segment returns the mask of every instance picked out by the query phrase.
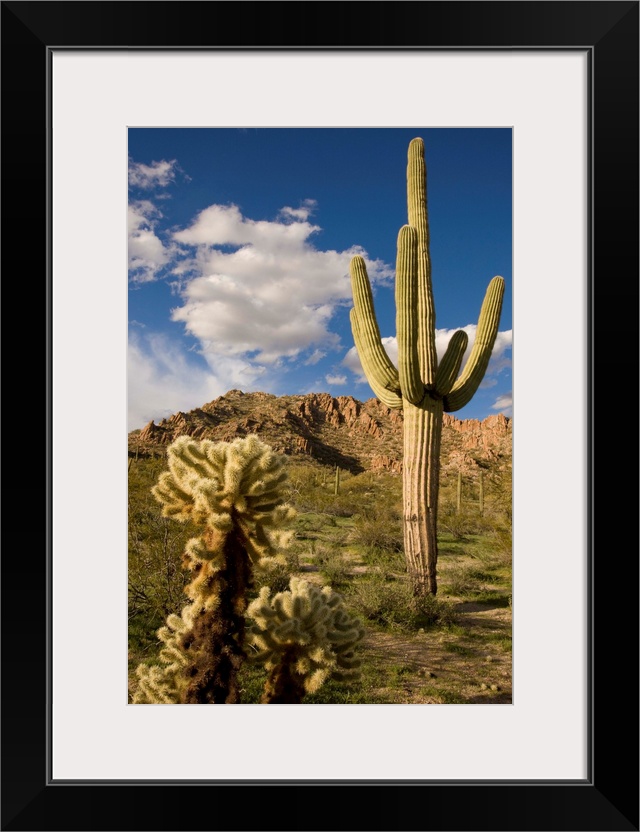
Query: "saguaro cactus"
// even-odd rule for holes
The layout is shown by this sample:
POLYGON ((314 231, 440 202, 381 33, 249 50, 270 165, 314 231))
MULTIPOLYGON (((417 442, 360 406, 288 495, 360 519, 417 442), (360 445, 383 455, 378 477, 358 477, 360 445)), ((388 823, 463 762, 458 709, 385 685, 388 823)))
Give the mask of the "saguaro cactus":
POLYGON ((365 633, 359 621, 347 612, 342 596, 327 586, 321 588, 296 577, 290 579, 290 589, 271 598, 269 587, 263 587, 258 598, 250 604, 246 614, 254 620, 248 632, 248 642, 255 650, 254 659, 264 664, 269 673, 262 699, 262 703, 300 703, 306 694, 317 691, 329 677, 339 681, 353 680, 359 676, 360 661, 354 654, 354 649, 365 633))
POLYGON ((453 334, 443 358, 438 362, 435 343, 435 312, 432 286, 426 187, 426 171, 423 140, 415 137, 409 145, 407 175, 408 224, 400 228, 397 243, 396 286, 396 324, 398 348, 398 368, 392 364, 382 344, 364 259, 358 255, 351 260, 350 269, 354 306, 351 312, 352 333, 364 372, 375 395, 389 408, 402 408, 404 428, 403 467, 403 509, 405 553, 408 572, 416 594, 436 594, 437 514, 442 414, 459 410, 470 401, 485 373, 497 334, 504 291, 504 279, 496 275, 489 284, 481 309, 473 348, 461 374, 460 369, 469 339, 462 329, 453 334))
POLYGON ((284 503, 284 484, 287 478, 283 458, 277 455, 254 435, 230 443, 194 440, 187 436, 179 437, 168 449, 168 471, 162 474, 151 492, 162 505, 162 515, 183 522, 190 520, 202 528, 201 536, 188 540, 182 562, 195 576, 185 590, 190 601, 180 615, 170 615, 158 635, 165 645, 160 654, 160 666, 141 665, 137 670, 139 688, 134 698, 135 703, 165 703, 208 704, 233 703, 238 701, 237 672, 244 659, 245 612, 247 604, 247 591, 253 580, 253 566, 269 558, 284 541, 279 527, 292 516, 293 510, 284 503))

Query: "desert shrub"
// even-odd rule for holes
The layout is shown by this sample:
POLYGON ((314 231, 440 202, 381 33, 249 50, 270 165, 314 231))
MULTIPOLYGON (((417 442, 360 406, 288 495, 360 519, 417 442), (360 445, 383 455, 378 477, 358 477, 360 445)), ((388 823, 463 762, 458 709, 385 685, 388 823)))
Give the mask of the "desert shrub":
POLYGON ((486 533, 491 526, 490 521, 476 509, 467 508, 463 505, 462 509, 458 512, 454 504, 444 503, 440 509, 438 519, 438 530, 447 533, 455 540, 465 540, 468 536, 486 533))
POLYGON ((378 473, 366 472, 355 475, 341 468, 339 494, 334 494, 335 468, 314 466, 302 463, 298 463, 290 466, 289 501, 302 513, 308 512, 337 517, 349 517, 375 507, 384 501, 392 503, 399 502, 401 493, 401 480, 399 476, 382 472, 378 473))
POLYGON ((474 577, 472 570, 465 566, 456 565, 449 568, 441 577, 441 591, 454 596, 467 596, 479 589, 478 581, 474 577))
POLYGON ((499 591, 500 590, 481 590, 471 594, 471 596, 476 603, 484 604, 496 607, 507 607, 511 606, 511 594, 499 591))
POLYGON ((300 540, 309 539, 314 539, 325 525, 335 525, 335 519, 316 514, 307 513, 305 514, 298 514, 294 522, 295 538, 300 540))
POLYGON ((361 511, 353 520, 353 527, 349 537, 350 542, 360 545, 366 550, 380 550, 392 552, 402 552, 404 547, 403 537, 402 518, 399 510, 396 506, 383 504, 374 509, 361 511))
POLYGON ((339 495, 325 494, 322 500, 324 513, 330 516, 339 517, 352 517, 357 510, 357 503, 353 495, 344 488, 339 495))
POLYGON ((139 459, 129 467, 128 508, 128 596, 129 618, 162 619, 180 604, 187 580, 180 563, 186 542, 193 534, 193 527, 189 524, 178 528, 166 518, 160 516, 150 490, 164 466, 164 459, 139 459))
POLYGON ((442 571, 441 580, 441 588, 443 592, 456 596, 469 596, 480 591, 487 584, 493 585, 499 583, 504 579, 487 569, 480 569, 472 563, 452 564, 442 571))
POLYGON ((499 524, 487 532, 482 546, 474 549, 473 556, 481 562, 486 569, 509 569, 512 562, 512 534, 510 525, 499 524))
POLYGON ((321 551, 316 554, 315 561, 319 569, 332 587, 340 587, 346 582, 349 575, 349 568, 342 554, 326 547, 322 547, 321 551))
POLYGON ((340 516, 345 517, 351 517, 355 512, 353 497, 347 493, 342 492, 334 496, 333 491, 321 486, 295 494, 290 498, 297 511, 303 513, 320 514, 330 517, 340 516))
POLYGON ((407 579, 389 579, 375 572, 350 585, 348 598, 352 607, 366 620, 386 628, 408 632, 435 626, 448 627, 455 623, 456 619, 452 604, 429 594, 421 596, 414 595, 407 579))
POLYGON ((406 564, 403 551, 395 549, 382 549, 375 547, 370 547, 363 552, 363 559, 367 566, 372 568, 382 576, 390 579, 402 575, 406 572, 406 564))
POLYGON ((512 557, 512 531, 510 527, 494 528, 490 534, 491 546, 497 558, 502 561, 510 561, 512 557))

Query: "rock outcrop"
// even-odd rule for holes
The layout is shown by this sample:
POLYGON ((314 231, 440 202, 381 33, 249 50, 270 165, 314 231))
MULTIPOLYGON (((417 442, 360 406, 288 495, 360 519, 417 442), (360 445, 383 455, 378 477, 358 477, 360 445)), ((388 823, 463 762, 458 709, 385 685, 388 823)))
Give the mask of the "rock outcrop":
MULTIPOLYGON (((402 468, 402 411, 390 409, 374 398, 361 402, 349 396, 332 397, 328 392, 279 397, 264 393, 244 393, 238 390, 232 390, 215 400, 188 412, 178 412, 129 435, 129 454, 156 454, 181 435, 227 441, 254 433, 280 453, 309 457, 324 465, 336 465, 356 473, 364 470, 400 472, 402 468)), ((459 420, 445 413, 441 459, 443 472, 460 470, 468 475, 490 466, 504 467, 511 462, 512 420, 501 414, 479 420, 459 420)))

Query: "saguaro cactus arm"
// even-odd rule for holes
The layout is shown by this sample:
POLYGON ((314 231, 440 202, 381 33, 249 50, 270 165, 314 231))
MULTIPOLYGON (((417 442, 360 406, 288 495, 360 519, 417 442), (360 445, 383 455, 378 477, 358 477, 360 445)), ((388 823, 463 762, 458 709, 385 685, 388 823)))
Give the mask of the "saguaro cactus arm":
POLYGON ((483 377, 489 362, 498 330, 505 285, 502 276, 496 276, 491 281, 487 289, 480 313, 473 348, 462 373, 453 386, 451 390, 444 398, 444 409, 448 412, 456 411, 465 406, 471 399, 475 393, 483 377))
POLYGON ((354 307, 350 313, 351 326, 357 351, 365 374, 374 393, 384 404, 391 408, 401 408, 400 383, 398 373, 384 349, 373 305, 373 298, 364 260, 361 256, 355 256, 350 263, 351 282, 354 301, 354 307))
POLYGON ((418 349, 419 345, 419 320, 417 298, 417 233, 415 228, 405 224, 399 231, 397 243, 396 281, 396 327, 398 347, 398 368, 402 397, 413 404, 417 404, 423 399, 425 392, 420 370, 418 349))
POLYGON ((458 330, 453 335, 450 340, 444 355, 438 366, 435 381, 435 394, 442 397, 450 392, 456 380, 468 342, 468 338, 467 333, 462 330, 458 330))
POLYGON ((379 367, 376 362, 376 356, 370 347, 370 343, 366 341, 363 332, 364 328, 360 322, 360 318, 354 307, 350 312, 350 318, 353 337, 363 370, 372 389, 377 398, 389 408, 402 408, 402 400, 398 392, 386 389, 381 383, 379 375, 379 367))

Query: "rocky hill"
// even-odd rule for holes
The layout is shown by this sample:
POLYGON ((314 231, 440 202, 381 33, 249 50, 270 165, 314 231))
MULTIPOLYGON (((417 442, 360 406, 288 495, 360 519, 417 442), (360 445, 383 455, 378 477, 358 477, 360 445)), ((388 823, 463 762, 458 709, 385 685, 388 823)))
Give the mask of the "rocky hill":
MULTIPOLYGON (((310 458, 324 465, 337 465, 354 473, 369 470, 402 471, 402 411, 389 409, 374 398, 361 402, 349 396, 332 397, 329 393, 283 396, 232 390, 213 401, 186 413, 179 412, 156 424, 152 421, 141 430, 129 434, 129 455, 162 453, 165 447, 180 435, 186 434, 195 438, 230 441, 237 437, 254 433, 280 453, 310 458)), ((482 421, 457 419, 445 413, 441 457, 443 473, 449 470, 472 474, 483 468, 504 469, 511 464, 512 438, 512 421, 502 415, 491 416, 482 421)))

